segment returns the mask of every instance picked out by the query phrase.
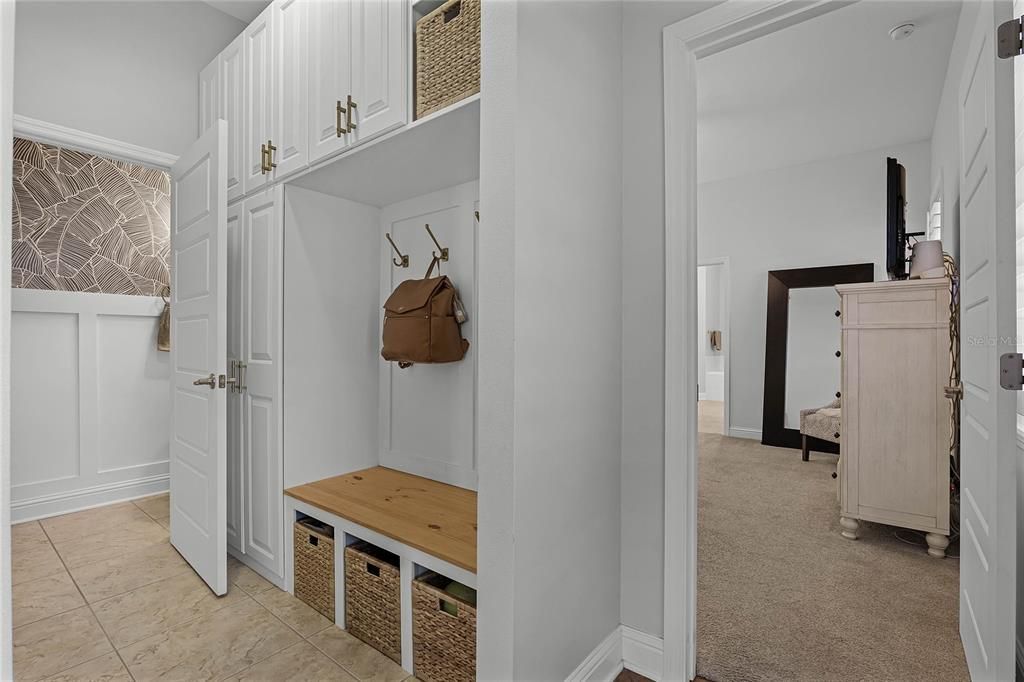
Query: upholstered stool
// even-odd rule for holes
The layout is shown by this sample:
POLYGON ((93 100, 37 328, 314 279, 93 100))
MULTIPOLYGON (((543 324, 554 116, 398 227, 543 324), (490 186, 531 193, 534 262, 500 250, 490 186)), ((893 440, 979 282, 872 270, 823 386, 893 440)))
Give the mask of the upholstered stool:
POLYGON ((823 407, 800 410, 800 431, 802 438, 802 461, 809 461, 809 437, 836 443, 840 443, 841 407, 841 399, 837 399, 823 407))

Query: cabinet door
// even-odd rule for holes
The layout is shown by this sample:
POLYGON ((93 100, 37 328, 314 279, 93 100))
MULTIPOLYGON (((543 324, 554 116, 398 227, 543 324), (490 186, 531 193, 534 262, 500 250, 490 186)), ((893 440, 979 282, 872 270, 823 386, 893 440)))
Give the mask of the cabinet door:
POLYGON ((307 22, 311 0, 276 0, 273 5, 273 31, 275 43, 274 124, 275 131, 272 138, 277 149, 275 156, 277 178, 305 167, 308 163, 307 102, 308 81, 307 68, 308 51, 307 44, 307 22))
POLYGON ((243 178, 245 139, 244 101, 245 93, 244 83, 245 79, 243 41, 245 36, 240 35, 220 54, 219 61, 220 116, 228 122, 227 167, 227 194, 229 202, 243 194, 243 178))
POLYGON ((353 26, 351 33, 352 95, 356 104, 353 120, 357 127, 350 133, 351 143, 359 143, 407 122, 407 103, 406 4, 394 0, 353 0, 352 5, 353 26))
MULTIPOLYGON (((243 206, 241 202, 228 207, 227 230, 227 365, 229 373, 240 380, 240 371, 235 367, 242 358, 242 240, 243 206)), ((242 452, 243 434, 242 411, 242 391, 233 389, 228 391, 227 402, 227 538, 228 546, 244 553, 242 515, 244 495, 242 472, 242 452)))
POLYGON ((242 250, 242 343, 245 383, 242 399, 244 489, 243 540, 246 555, 279 576, 283 576, 282 531, 283 524, 281 400, 282 372, 280 352, 282 226, 283 218, 282 187, 278 185, 272 189, 244 200, 242 250))
POLYGON ((199 135, 203 135, 217 119, 222 117, 219 94, 218 79, 218 69, 219 57, 216 58, 199 73, 199 135))
POLYGON ((261 148, 273 139, 273 73, 274 69, 273 50, 273 7, 267 7, 243 32, 243 59, 245 74, 244 117, 244 151, 243 186, 246 193, 273 183, 274 172, 264 172, 261 148))
POLYGON ((347 145, 349 136, 345 131, 345 117, 339 111, 338 106, 345 106, 348 94, 352 92, 351 81, 351 3, 339 0, 324 0, 310 4, 310 12, 308 125, 309 129, 309 154, 311 163, 342 149, 347 145))

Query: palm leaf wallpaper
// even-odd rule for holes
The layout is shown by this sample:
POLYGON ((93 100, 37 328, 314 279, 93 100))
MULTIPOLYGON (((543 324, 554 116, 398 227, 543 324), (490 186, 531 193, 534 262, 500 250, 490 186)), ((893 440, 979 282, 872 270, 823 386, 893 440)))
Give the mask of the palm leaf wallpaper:
POLYGON ((169 283, 168 269, 170 208, 170 178, 164 171, 26 140, 15 137, 13 156, 12 287, 21 288, 152 296, 164 294, 169 283))

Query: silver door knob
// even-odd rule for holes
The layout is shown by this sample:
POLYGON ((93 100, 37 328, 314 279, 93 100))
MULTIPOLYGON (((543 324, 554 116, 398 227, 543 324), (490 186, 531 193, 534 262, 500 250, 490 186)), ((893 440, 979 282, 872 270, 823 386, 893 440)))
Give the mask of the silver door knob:
POLYGON ((196 386, 205 385, 211 389, 215 389, 217 386, 217 378, 215 374, 211 373, 208 377, 194 380, 192 384, 196 386))

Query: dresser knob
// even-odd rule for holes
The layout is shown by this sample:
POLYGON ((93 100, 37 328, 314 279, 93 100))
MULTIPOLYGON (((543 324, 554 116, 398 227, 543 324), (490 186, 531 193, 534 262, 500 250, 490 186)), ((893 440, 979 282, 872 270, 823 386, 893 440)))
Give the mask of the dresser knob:
POLYGON ((839 391, 838 390, 835 394, 836 399, 841 398, 841 392, 839 391))
POLYGON ((840 434, 839 432, 835 432, 833 437, 837 439, 840 438, 840 434))

